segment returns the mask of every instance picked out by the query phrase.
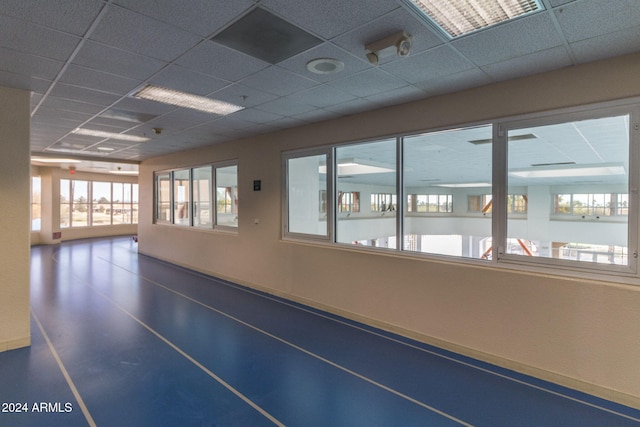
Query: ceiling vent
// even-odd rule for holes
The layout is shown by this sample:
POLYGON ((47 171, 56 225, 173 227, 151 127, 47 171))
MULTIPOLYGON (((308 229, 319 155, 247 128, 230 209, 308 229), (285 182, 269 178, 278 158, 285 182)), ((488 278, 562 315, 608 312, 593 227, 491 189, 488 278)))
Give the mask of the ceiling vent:
POLYGON ((322 43, 320 39, 261 8, 256 8, 215 36, 211 40, 218 43, 269 63, 275 64, 322 43))
MULTIPOLYGON (((515 141, 526 140, 537 139, 537 135, 530 133, 529 134, 517 135, 513 135, 508 137, 509 142, 510 141, 515 141)), ((470 143, 475 145, 479 145, 492 143, 493 140, 490 138, 486 139, 482 139, 474 140, 467 141, 470 143)))

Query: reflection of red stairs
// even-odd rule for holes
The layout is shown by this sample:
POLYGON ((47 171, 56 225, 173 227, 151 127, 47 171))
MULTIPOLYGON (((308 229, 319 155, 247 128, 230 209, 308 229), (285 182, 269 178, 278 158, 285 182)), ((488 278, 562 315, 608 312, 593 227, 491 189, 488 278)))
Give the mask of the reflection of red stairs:
MULTIPOLYGON (((517 239, 518 242, 521 247, 524 251, 527 256, 533 256, 533 255, 522 239, 517 239)), ((479 259, 488 259, 488 258, 492 251, 492 247, 489 247, 482 255, 479 259)))

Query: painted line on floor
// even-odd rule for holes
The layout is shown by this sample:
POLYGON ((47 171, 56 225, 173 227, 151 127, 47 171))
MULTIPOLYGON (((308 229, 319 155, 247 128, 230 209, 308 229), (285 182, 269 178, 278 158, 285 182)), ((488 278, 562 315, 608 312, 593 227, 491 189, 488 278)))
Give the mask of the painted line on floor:
POLYGON ((90 413, 80 394, 53 345, 36 314, 35 314, 32 309, 31 314, 39 328, 56 362, 79 405, 81 410, 84 415, 86 420, 91 427, 95 427, 97 426, 90 413))
MULTIPOLYGON (((219 279, 193 270, 145 255, 142 255, 152 260, 209 281, 244 292, 323 318, 382 338, 441 358, 450 361, 493 375, 512 382, 516 383, 596 409, 627 419, 640 423, 640 419, 597 404, 588 402, 578 398, 515 378, 508 375, 496 372, 490 369, 481 367, 449 356, 402 341, 351 323, 322 314, 306 308, 301 304, 284 301, 278 297, 274 297, 264 293, 228 281, 223 279, 219 279)), ((140 276, 145 280, 152 281, 137 273, 127 269, 101 257, 105 261, 130 273, 140 276)), ((170 290, 172 290, 160 284, 158 285, 170 290)), ((626 405, 619 404, 621 407, 626 405)), ((558 386, 565 388, 565 386, 558 386)))
MULTIPOLYGON (((231 315, 208 305, 193 298, 172 289, 160 283, 133 272, 125 268, 111 262, 100 256, 97 257, 102 260, 124 270, 133 275, 141 278, 145 281, 168 291, 238 323, 244 326, 282 343, 314 358, 373 385, 435 413, 467 427, 473 427, 473 425, 468 423, 429 405, 363 375, 290 342, 231 315)), ((117 303, 109 299, 106 295, 102 295, 108 300, 137 321, 164 340, 161 336, 125 310, 119 307, 117 303)), ((99 290, 95 291, 102 294, 99 290)), ((178 351, 183 352, 176 347, 178 351)))

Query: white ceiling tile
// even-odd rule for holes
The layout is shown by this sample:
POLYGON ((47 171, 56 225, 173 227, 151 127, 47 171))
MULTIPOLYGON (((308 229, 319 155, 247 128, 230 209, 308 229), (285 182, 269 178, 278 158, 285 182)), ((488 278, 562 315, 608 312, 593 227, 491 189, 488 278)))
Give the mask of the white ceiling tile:
POLYGON ((472 69, 451 74, 445 74, 434 78, 430 78, 415 85, 430 95, 439 95, 467 89, 491 83, 492 79, 480 69, 472 69))
POLYGON ((474 68, 474 66, 471 62, 455 52, 452 48, 446 45, 442 45, 426 52, 410 55, 394 62, 382 66, 380 67, 389 73, 405 80, 410 83, 416 83, 441 76, 454 74, 474 68))
POLYGON ((353 29, 400 7, 396 2, 385 0, 353 0, 349 1, 339 0, 329 0, 306 2, 302 8, 300 2, 292 2, 288 0, 262 0, 260 4, 294 24, 306 29, 317 35, 328 39, 353 29))
POLYGON ((181 66, 173 65, 163 70, 152 78, 150 80, 151 83, 161 86, 185 92, 203 96, 219 90, 229 85, 229 82, 207 75, 203 74, 181 66))
POLYGON ((283 98, 280 98, 260 105, 257 108, 257 109, 271 113, 278 114, 284 116, 292 116, 316 109, 316 107, 300 103, 283 98))
POLYGON ((562 39, 556 30, 548 12, 540 12, 462 37, 451 42, 451 45, 457 49, 471 61, 477 65, 481 66, 504 61, 519 56, 563 45, 562 39))
POLYGON ((0 47, 0 70, 17 74, 20 74, 32 77, 37 77, 49 80, 53 80, 62 68, 63 62, 53 60, 33 55, 23 53, 19 51, 0 47))
POLYGON ((640 5, 638 0, 590 0, 568 4, 554 12, 565 36, 570 43, 618 31, 625 28, 636 27, 640 21, 640 5))
POLYGON ((502 62, 492 64, 482 67, 482 70, 495 80, 504 80, 509 78, 514 73, 524 76, 545 72, 564 67, 570 66, 572 62, 567 50, 563 45, 558 47, 518 57, 502 62))
POLYGON ((0 12, 32 22, 47 27, 80 36, 84 35, 89 27, 100 11, 104 7, 104 2, 100 0, 85 0, 81 1, 71 0, 49 0, 45 1, 33 0, 2 0, 2 7, 0 12))
POLYGON ((230 21, 241 15, 255 4, 252 0, 215 1, 205 0, 165 0, 161 1, 155 0, 116 0, 115 3, 131 10, 169 24, 179 27, 184 30, 198 34, 203 37, 207 37, 224 27, 230 21))
POLYGON ((81 67, 72 65, 68 67, 64 74, 60 77, 60 82, 68 84, 100 91, 123 95, 128 93, 137 87, 142 82, 135 80, 81 67))
POLYGON ((50 95, 61 98, 80 101, 104 106, 108 106, 116 102, 121 97, 118 95, 93 90, 61 83, 57 83, 53 88, 50 95))
POLYGON ((0 14, 0 47, 4 47, 25 53, 61 61, 66 61, 80 41, 79 37, 74 36, 61 32, 42 27, 23 20, 6 16, 0 14))
POLYGON ((330 86, 358 97, 366 97, 391 90, 400 88, 408 85, 407 82, 384 71, 379 68, 373 68, 351 76, 329 83, 330 86))
POLYGON ((242 80, 241 83, 246 86, 262 90, 269 93, 280 96, 285 96, 298 91, 318 85, 318 82, 299 75, 295 74, 277 66, 272 66, 256 73, 242 80))
POLYGON ((334 88, 326 85, 321 85, 305 91, 298 92, 286 98, 288 98, 298 102, 322 108, 346 102, 355 99, 356 97, 334 88))
POLYGON ((233 84, 211 94, 210 97, 248 108, 256 106, 277 99, 278 95, 271 94, 258 89, 254 89, 240 84, 233 84))
POLYGON ((171 61, 199 43, 202 39, 194 34, 188 33, 178 28, 125 9, 112 5, 91 35, 91 39, 122 49, 166 61, 171 61))
POLYGON ((127 51, 115 48, 92 41, 87 41, 75 57, 73 63, 81 66, 139 80, 145 80, 168 64, 166 62, 155 59, 127 51))
POLYGON ((210 41, 206 41, 177 60, 177 64, 184 66, 208 75, 233 82, 235 82, 247 76, 270 66, 268 63, 220 45, 210 41))
POLYGON ((611 33, 576 42, 569 44, 575 58, 578 63, 584 63, 630 53, 636 52, 640 43, 640 26, 611 33))

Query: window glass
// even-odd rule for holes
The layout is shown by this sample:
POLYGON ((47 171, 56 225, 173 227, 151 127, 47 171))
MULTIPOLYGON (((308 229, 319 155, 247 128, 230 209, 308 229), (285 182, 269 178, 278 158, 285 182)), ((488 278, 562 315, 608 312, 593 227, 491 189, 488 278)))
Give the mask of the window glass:
POLYGON ((490 210, 492 170, 492 126, 475 127, 428 133, 404 138, 404 191, 408 195, 405 210, 403 249, 409 251, 484 259, 491 258, 491 222, 482 216, 468 214, 473 212, 486 213, 490 210), (422 212, 444 214, 440 215, 421 215, 422 212))
POLYGON ((40 231, 41 229, 41 177, 37 176, 32 176, 31 211, 31 231, 40 231))
POLYGON ((132 213, 132 221, 133 225, 138 223, 138 218, 139 196, 139 185, 134 183, 133 185, 132 183, 132 203, 131 207, 132 213))
POLYGON ((112 209, 111 200, 111 182, 100 182, 96 181, 92 183, 92 225, 96 226, 103 225, 111 225, 111 220, 112 209))
POLYGON ((163 222, 171 222, 171 177, 169 173, 165 174, 160 174, 156 176, 156 221, 163 222))
POLYGON ((60 179, 60 224, 61 228, 66 228, 71 226, 71 201, 70 180, 66 179, 60 179))
POLYGON ((190 211, 190 170, 180 170, 174 172, 173 188, 174 192, 174 224, 181 225, 189 226, 191 214, 190 211))
POLYGON ((128 224, 127 211, 127 205, 125 202, 125 186, 131 184, 117 183, 113 182, 113 211, 112 209, 113 224, 128 224))
POLYGON ((88 192, 88 181, 80 180, 71 180, 72 210, 71 227, 84 227, 89 225, 88 192))
POLYGON ((218 167, 215 168, 216 177, 216 226, 238 227, 238 165, 230 165, 232 166, 218 167))
POLYGON ((287 231, 291 233, 300 233, 318 236, 328 236, 328 227, 326 203, 327 185, 327 164, 328 156, 324 154, 287 158, 286 167, 287 187, 286 191, 287 199, 286 213, 287 217, 287 231))
POLYGON ((508 193, 527 195, 526 215, 515 215, 515 210, 507 211, 507 232, 506 253, 530 257, 548 258, 606 264, 628 265, 628 220, 626 215, 617 215, 618 212, 626 212, 629 177, 629 115, 619 116, 543 125, 509 130, 508 135, 508 193))
POLYGON ((192 172, 193 176, 193 204, 194 226, 199 227, 212 227, 212 217, 213 219, 211 202, 212 188, 212 167, 210 166, 204 167, 194 168, 192 172))
POLYGON ((337 205, 339 209, 348 200, 353 207, 353 197, 348 195, 358 194, 358 212, 351 210, 339 210, 337 217, 336 242, 395 249, 397 245, 396 230, 396 213, 397 209, 396 190, 396 138, 379 141, 341 146, 336 148, 337 205), (371 200, 370 206, 360 206, 360 197, 371 200))

